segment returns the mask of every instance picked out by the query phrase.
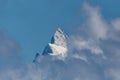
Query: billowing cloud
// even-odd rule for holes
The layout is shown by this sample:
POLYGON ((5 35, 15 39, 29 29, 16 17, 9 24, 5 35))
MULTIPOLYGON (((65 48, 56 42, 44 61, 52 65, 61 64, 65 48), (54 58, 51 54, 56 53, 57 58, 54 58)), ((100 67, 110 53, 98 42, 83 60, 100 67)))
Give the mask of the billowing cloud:
POLYGON ((116 19, 112 21, 112 26, 118 31, 120 31, 120 18, 116 19))
POLYGON ((92 33, 90 35, 97 39, 106 39, 107 38, 108 28, 107 30, 108 26, 107 24, 100 13, 98 6, 97 8, 92 7, 86 3, 85 4, 84 2, 83 7, 86 12, 87 18, 87 23, 85 23, 88 29, 88 33, 92 33))
POLYGON ((81 39, 80 38, 78 35, 77 37, 73 37, 71 38, 72 42, 72 46, 73 44, 72 49, 74 46, 77 50, 81 51, 82 50, 90 50, 91 53, 96 54, 103 54, 103 51, 102 50, 97 44, 94 40, 89 40, 91 39, 87 40, 81 39))

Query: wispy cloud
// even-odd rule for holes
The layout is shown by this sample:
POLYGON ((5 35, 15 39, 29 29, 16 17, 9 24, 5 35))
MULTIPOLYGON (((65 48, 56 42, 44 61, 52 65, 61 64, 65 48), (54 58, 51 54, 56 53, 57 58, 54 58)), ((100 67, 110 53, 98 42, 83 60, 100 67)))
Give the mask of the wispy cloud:
POLYGON ((90 35, 97 39, 106 39, 107 37, 108 29, 108 25, 103 18, 99 10, 100 8, 99 7, 95 7, 95 8, 90 6, 89 4, 85 3, 84 2, 83 7, 86 13, 87 17, 87 23, 85 23, 87 27, 88 26, 86 29, 88 28, 88 32, 91 33, 90 35))
POLYGON ((19 62, 19 60, 21 56, 20 57, 21 53, 20 55, 21 48, 18 42, 16 41, 6 33, 2 31, 0 31, 0 65, 1 65, 0 67, 4 66, 2 67, 10 67, 10 65, 14 65, 15 63, 15 66, 18 60, 19 62))
POLYGON ((112 23, 113 28, 114 28, 118 31, 120 31, 120 18, 113 20, 112 23))

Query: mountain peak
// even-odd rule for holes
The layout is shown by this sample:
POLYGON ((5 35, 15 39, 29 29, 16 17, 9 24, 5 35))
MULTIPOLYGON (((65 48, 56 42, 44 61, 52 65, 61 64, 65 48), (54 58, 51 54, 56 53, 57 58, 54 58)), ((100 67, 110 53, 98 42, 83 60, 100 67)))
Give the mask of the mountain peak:
POLYGON ((55 32, 55 33, 52 37, 51 42, 52 44, 56 44, 57 45, 66 47, 67 44, 66 43, 67 36, 66 35, 61 28, 58 28, 55 32))
POLYGON ((58 28, 55 32, 51 39, 51 43, 48 43, 48 44, 45 48, 42 54, 45 55, 49 54, 52 55, 64 55, 67 51, 67 36, 66 35, 61 28, 58 28))
POLYGON ((63 32, 63 31, 60 27, 58 28, 57 28, 56 32, 64 33, 63 32))

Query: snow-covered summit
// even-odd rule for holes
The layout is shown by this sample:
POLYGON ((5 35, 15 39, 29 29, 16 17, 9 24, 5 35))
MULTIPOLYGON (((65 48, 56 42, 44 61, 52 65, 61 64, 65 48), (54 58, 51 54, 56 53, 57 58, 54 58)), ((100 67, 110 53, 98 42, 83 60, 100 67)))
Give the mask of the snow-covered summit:
POLYGON ((48 55, 61 56, 65 56, 67 52, 67 35, 62 31, 64 30, 62 30, 59 28, 58 28, 55 33, 52 37, 51 41, 52 42, 48 43, 43 52, 42 55, 48 55))
POLYGON ((66 47, 67 43, 66 45, 66 39, 67 37, 65 33, 59 28, 58 28, 52 38, 51 41, 52 44, 56 44, 57 45, 66 47))

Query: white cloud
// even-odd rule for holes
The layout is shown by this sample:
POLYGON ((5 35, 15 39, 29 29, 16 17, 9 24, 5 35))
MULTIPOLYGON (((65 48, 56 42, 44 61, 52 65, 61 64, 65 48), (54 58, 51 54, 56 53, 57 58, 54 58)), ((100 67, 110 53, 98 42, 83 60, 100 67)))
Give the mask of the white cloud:
POLYGON ((97 55, 98 54, 103 54, 103 52, 101 48, 100 48, 96 42, 96 41, 88 39, 89 40, 85 40, 79 37, 79 36, 77 37, 72 37, 71 39, 72 41, 71 42, 73 46, 72 49, 74 47, 79 50, 90 50, 90 52, 97 55))
POLYGON ((120 80, 120 75, 119 77, 120 71, 120 69, 116 70, 118 69, 109 69, 109 70, 105 72, 106 78, 109 80, 120 80))
POLYGON ((83 29, 86 29, 87 33, 91 38, 92 36, 92 39, 102 40, 106 40, 110 39, 112 40, 119 41, 120 43, 120 36, 119 38, 120 34, 120 31, 119 33, 120 29, 120 18, 114 19, 110 21, 112 22, 107 22, 103 17, 101 14, 100 9, 99 7, 91 7, 89 4, 85 3, 84 2, 83 7, 84 9, 87 17, 86 20, 85 24, 84 22, 85 26, 84 26, 85 28, 83 29))
POLYGON ((73 58, 82 60, 86 62, 88 61, 86 57, 84 56, 79 55, 79 53, 75 53, 77 54, 72 55, 73 58))
POLYGON ((19 68, 15 69, 5 70, 2 72, 1 70, 0 76, 0 80, 44 80, 44 76, 42 74, 42 70, 40 71, 39 69, 35 69, 34 65, 32 64, 28 65, 26 65, 26 67, 21 66, 21 68, 17 69, 19 68))
POLYGON ((120 18, 116 19, 112 21, 112 26, 116 29, 114 30, 120 31, 120 18))
POLYGON ((85 3, 84 4, 83 6, 85 11, 86 11, 87 15, 87 25, 89 30, 88 31, 90 34, 91 35, 95 38, 100 39, 106 39, 107 37, 108 28, 107 30, 108 26, 104 19, 103 19, 101 14, 100 13, 99 8, 96 8, 92 7, 89 5, 85 3))

